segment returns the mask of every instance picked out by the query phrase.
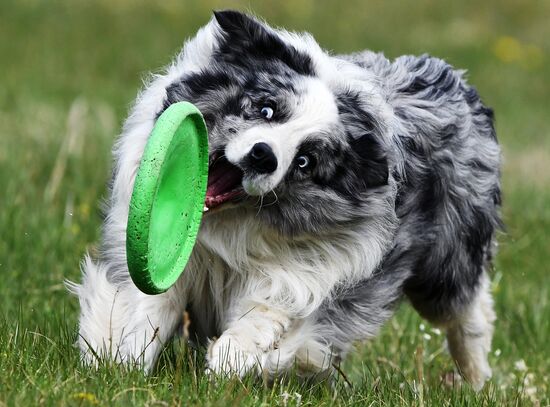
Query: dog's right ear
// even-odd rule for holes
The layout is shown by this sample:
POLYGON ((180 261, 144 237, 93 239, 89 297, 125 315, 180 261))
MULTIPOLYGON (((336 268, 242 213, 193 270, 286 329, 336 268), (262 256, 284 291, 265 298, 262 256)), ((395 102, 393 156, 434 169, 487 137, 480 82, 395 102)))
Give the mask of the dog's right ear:
POLYGON ((229 10, 215 11, 214 16, 222 31, 222 35, 219 52, 228 62, 251 66, 251 58, 256 57, 263 59, 277 59, 284 63, 297 72, 304 75, 314 75, 313 64, 310 57, 299 51, 290 44, 286 44, 276 32, 266 25, 255 19, 243 13, 229 10))
POLYGON ((373 134, 366 133, 356 139, 350 140, 350 145, 355 154, 359 158, 357 167, 355 169, 356 175, 363 180, 363 185, 368 188, 388 185, 389 171, 387 156, 379 142, 377 142, 373 134))

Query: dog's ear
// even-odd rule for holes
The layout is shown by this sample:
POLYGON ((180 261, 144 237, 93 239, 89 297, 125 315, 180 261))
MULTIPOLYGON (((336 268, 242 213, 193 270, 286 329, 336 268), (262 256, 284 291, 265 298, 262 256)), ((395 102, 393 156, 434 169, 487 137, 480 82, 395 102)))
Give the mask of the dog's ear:
POLYGON ((219 51, 228 62, 244 65, 254 66, 250 58, 260 58, 268 60, 278 59, 300 74, 310 75, 314 74, 311 58, 297 50, 291 45, 285 43, 275 31, 255 19, 237 11, 227 10, 225 11, 215 11, 214 16, 222 31, 222 39, 219 51))
POLYGON ((372 133, 366 133, 358 138, 350 140, 350 145, 357 158, 357 162, 355 170, 356 174, 363 182, 366 188, 382 186, 388 184, 389 171, 387 155, 383 148, 372 133))
POLYGON ((254 19, 241 12, 230 10, 225 10, 223 11, 214 11, 214 15, 217 22, 224 32, 231 40, 233 44, 247 47, 260 44, 268 45, 272 40, 273 42, 272 36, 263 25, 254 19))

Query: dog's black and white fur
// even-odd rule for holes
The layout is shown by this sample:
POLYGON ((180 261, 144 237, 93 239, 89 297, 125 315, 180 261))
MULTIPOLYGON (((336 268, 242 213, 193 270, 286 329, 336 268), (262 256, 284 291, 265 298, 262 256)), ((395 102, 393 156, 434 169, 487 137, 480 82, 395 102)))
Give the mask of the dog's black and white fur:
POLYGON ((343 357, 355 341, 373 337, 404 295, 422 316, 446 329, 450 351, 464 377, 478 390, 492 373, 487 361, 495 318, 487 273, 499 219, 500 192, 499 177, 500 150, 495 136, 492 111, 483 105, 475 89, 465 82, 462 74, 443 61, 429 56, 403 56, 391 62, 382 55, 367 51, 350 55, 329 55, 308 35, 278 30, 238 12, 220 11, 185 47, 163 74, 155 76, 137 99, 114 151, 115 165, 98 260, 84 259, 82 284, 70 286, 80 299, 80 346, 86 360, 93 363, 98 355, 126 362, 139 360, 147 370, 153 366, 161 349, 177 329, 187 309, 196 340, 208 343, 207 364, 210 372, 242 375, 253 370, 274 374, 296 365, 303 375, 330 370, 333 362, 343 357), (134 177, 149 134, 159 114, 171 104, 185 99, 199 106, 209 129, 211 165, 210 176, 231 178, 209 189, 205 217, 190 261, 178 283, 162 295, 150 296, 141 293, 130 280, 126 265, 125 230, 134 177))

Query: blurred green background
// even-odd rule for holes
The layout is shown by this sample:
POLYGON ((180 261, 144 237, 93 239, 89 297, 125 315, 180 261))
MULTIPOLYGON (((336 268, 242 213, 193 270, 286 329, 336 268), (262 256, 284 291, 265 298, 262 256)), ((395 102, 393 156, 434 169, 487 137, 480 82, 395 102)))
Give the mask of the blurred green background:
POLYGON ((236 399, 245 404, 385 404, 523 404, 548 405, 550 401, 550 304, 548 256, 550 249, 550 1, 379 1, 192 1, 68 0, 64 1, 0 0, 0 277, 0 406, 34 402, 49 404, 177 403, 185 401, 206 404, 236 399), (176 379, 178 371, 166 355, 166 366, 151 378, 106 367, 100 374, 79 365, 75 341, 78 305, 64 290, 63 279, 79 280, 79 260, 97 242, 101 220, 99 207, 110 171, 110 149, 145 74, 166 65, 188 37, 209 20, 213 9, 234 8, 253 12, 277 27, 311 32, 322 46, 335 54, 367 49, 384 52, 390 59, 403 54, 431 53, 468 72, 469 81, 477 87, 486 104, 495 108, 498 136, 503 146, 504 219, 508 229, 500 237, 500 250, 493 274, 498 319, 491 361, 494 367, 494 381, 477 396, 465 387, 449 391, 440 375, 453 369, 444 349, 443 336, 420 320, 405 304, 377 339, 360 347, 342 368, 353 387, 306 388, 294 382, 271 389, 244 383, 212 388, 199 377, 196 382, 176 379), (418 346, 423 348, 424 388, 419 386, 414 354, 418 346))

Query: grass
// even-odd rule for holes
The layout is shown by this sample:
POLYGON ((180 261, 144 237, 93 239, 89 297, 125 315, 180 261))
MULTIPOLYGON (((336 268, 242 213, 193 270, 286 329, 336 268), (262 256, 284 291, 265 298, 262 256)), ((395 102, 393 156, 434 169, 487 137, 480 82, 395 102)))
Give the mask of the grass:
POLYGON ((0 328, 0 405, 124 405, 131 404, 272 405, 550 405, 550 295, 548 259, 550 244, 550 122, 548 115, 550 88, 550 33, 547 22, 550 4, 543 1, 436 2, 421 0, 408 7, 392 2, 351 0, 347 2, 267 1, 252 3, 237 1, 166 1, 159 3, 118 0, 73 1, 3 0, 0 4, 0 328), (375 341, 360 345, 342 367, 343 374, 335 384, 303 384, 293 378, 267 386, 259 379, 231 380, 213 385, 203 375, 202 350, 190 350, 178 339, 167 348, 155 373, 147 378, 139 372, 105 364, 96 371, 81 365, 75 346, 78 306, 62 286, 63 278, 78 280, 80 256, 97 242, 100 222, 99 206, 110 171, 110 147, 144 74, 167 63, 186 37, 207 21, 211 9, 229 7, 253 10, 276 25, 312 32, 323 46, 338 53, 367 48, 384 51, 390 58, 405 53, 431 53, 469 70, 469 78, 497 113, 497 130, 504 149, 504 218, 507 226, 492 276, 498 319, 491 360, 495 378, 477 395, 466 386, 448 386, 440 377, 454 368, 444 349, 444 338, 404 304, 375 341))

